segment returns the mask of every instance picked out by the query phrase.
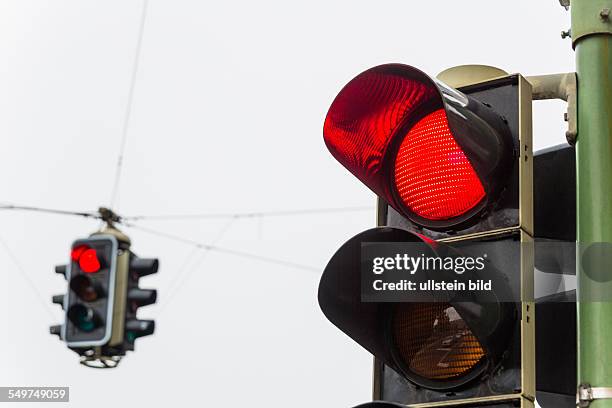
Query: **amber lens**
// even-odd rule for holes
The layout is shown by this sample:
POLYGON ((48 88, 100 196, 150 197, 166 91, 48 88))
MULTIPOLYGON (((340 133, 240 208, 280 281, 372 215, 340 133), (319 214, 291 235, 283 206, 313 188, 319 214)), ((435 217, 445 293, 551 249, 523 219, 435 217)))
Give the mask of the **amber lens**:
POLYGON ((453 307, 447 303, 403 303, 396 307, 393 315, 392 328, 392 336, 397 353, 403 364, 410 372, 429 380, 455 380, 469 373, 481 362, 485 353, 481 345, 464 321, 453 307))

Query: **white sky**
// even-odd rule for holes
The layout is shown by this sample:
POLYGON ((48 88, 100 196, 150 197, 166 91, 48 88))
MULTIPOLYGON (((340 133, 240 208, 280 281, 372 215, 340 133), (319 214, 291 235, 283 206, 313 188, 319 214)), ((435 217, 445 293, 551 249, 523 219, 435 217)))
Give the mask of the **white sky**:
MULTIPOLYGON (((331 157, 322 141, 323 118, 335 94, 353 76, 371 66, 393 61, 414 65, 433 75, 450 66, 478 62, 529 75, 574 70, 570 40, 560 40, 559 32, 569 26, 569 15, 555 1, 304 1, 231 1, 219 2, 150 0, 117 210, 124 215, 235 212, 374 205, 374 196, 331 157)), ((30 213, 0 212, 0 235, 21 266, 21 271, 0 244, 2 332, 0 339, 0 386, 70 385, 72 406, 204 406, 347 407, 371 399, 371 356, 327 322, 317 306, 316 294, 320 273, 211 253, 204 257, 187 246, 129 229, 137 254, 161 258, 160 274, 142 282, 159 290, 159 304, 143 309, 142 315, 157 319, 156 335, 138 340, 136 353, 130 353, 117 370, 91 370, 78 365, 76 356, 47 331, 50 324, 60 322, 61 310, 50 302, 51 295, 63 292, 66 283, 52 271, 55 264, 66 262, 71 241, 90 234, 99 224, 85 219, 30 213)), ((64 209, 91 210, 109 203, 139 24, 141 1, 67 1, 1 0, 0 11, 0 201, 64 209)), ((235 221, 223 236, 218 245, 297 262, 321 268, 342 242, 374 224, 373 212, 235 221)), ((564 142, 563 103, 538 102, 534 110, 536 148, 564 142)), ((215 240, 227 221, 144 221, 140 224, 203 242, 215 240)))

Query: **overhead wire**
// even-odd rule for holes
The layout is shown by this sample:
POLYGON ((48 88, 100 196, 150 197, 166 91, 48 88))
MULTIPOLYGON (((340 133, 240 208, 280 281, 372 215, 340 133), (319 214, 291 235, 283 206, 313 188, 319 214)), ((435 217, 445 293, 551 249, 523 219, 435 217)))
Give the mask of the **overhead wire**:
MULTIPOLYGON (((228 255, 252 259, 286 266, 299 269, 314 271, 320 270, 313 266, 298 263, 284 260, 217 246, 215 241, 211 243, 204 243, 193 240, 146 227, 133 223, 132 220, 137 219, 151 219, 147 216, 142 216, 138 217, 121 217, 115 222, 130 228, 131 228, 186 244, 192 246, 197 249, 216 252, 228 255)), ((199 214, 205 218, 229 218, 230 220, 227 224, 227 229, 236 220, 242 218, 246 218, 276 216, 291 216, 315 214, 372 210, 372 207, 343 207, 341 208, 326 208, 261 212, 239 213, 213 214, 199 214)), ((63 215, 78 216, 96 219, 102 219, 100 212, 81 212, 12 204, 0 204, 0 210, 22 210, 63 215)))
POLYGON ((371 206, 357 206, 355 207, 321 208, 311 209, 282 210, 274 211, 249 212, 235 213, 212 213, 190 214, 145 215, 127 216, 121 217, 125 220, 133 221, 150 220, 174 220, 209 219, 236 218, 247 218, 280 217, 287 216, 308 215, 327 214, 353 212, 371 211, 375 208, 371 206))
POLYGON ((110 208, 114 208, 118 197, 119 188, 124 156, 125 148, 127 140, 128 132, 132 109, 134 94, 136 80, 138 71, 144 31, 147 14, 148 4, 148 0, 143 0, 143 2, 139 30, 137 39, 136 48, 132 70, 125 113, 123 122, 121 142, 117 162, 114 182, 111 195, 110 208))
MULTIPOLYGON (((205 250, 198 259, 188 269, 189 263, 187 259, 178 270, 173 282, 177 283, 168 289, 168 295, 164 303, 160 307, 159 314, 161 315, 162 312, 172 300, 181 287, 187 282, 192 273, 198 269, 202 263, 206 260, 207 256, 210 252, 210 250, 205 250)), ((212 245, 217 245, 229 230, 235 221, 235 219, 229 219, 222 227, 211 242, 212 245)), ((193 246, 193 250, 189 255, 191 259, 195 252, 201 251, 201 249, 193 246)))
POLYGON ((53 214, 64 215, 79 216, 89 218, 100 218, 100 214, 96 212, 84 212, 63 210, 47 208, 31 206, 8 204, 0 204, 0 210, 14 210, 27 211, 47 213, 53 214))
POLYGON ((203 243, 190 239, 145 227, 124 221, 123 225, 130 228, 169 239, 204 250, 213 251, 229 255, 261 261, 294 268, 312 271, 319 271, 319 268, 312 266, 293 262, 271 257, 263 256, 251 253, 236 250, 217 246, 212 244, 203 243))

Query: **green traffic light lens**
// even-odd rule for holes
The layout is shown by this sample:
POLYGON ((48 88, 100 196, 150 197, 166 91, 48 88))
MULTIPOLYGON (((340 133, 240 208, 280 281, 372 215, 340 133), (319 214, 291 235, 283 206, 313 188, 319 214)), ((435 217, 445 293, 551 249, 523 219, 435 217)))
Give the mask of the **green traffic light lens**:
POLYGON ((72 323, 76 326, 81 330, 86 332, 90 332, 99 326, 99 319, 93 310, 83 305, 78 304, 70 307, 68 313, 68 317, 72 323))

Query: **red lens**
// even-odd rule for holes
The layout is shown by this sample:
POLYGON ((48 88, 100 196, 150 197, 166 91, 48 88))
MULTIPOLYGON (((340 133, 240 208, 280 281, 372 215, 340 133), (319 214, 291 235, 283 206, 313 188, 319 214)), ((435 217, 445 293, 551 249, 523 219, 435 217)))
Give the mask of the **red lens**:
POLYGON ((93 249, 87 249, 82 252, 78 260, 81 270, 87 273, 94 273, 99 271, 101 266, 95 250, 93 249))
POLYGON ((481 181, 465 154, 454 138, 448 126, 446 115, 444 109, 439 109, 420 119, 410 130, 400 145, 395 162, 395 183, 401 199, 406 206, 417 215, 428 220, 447 220, 464 214, 478 205, 485 196, 485 191, 481 181))
POLYGON ((71 254, 71 259, 76 262, 78 261, 83 252, 90 248, 89 247, 85 245, 81 245, 72 249, 71 254))

